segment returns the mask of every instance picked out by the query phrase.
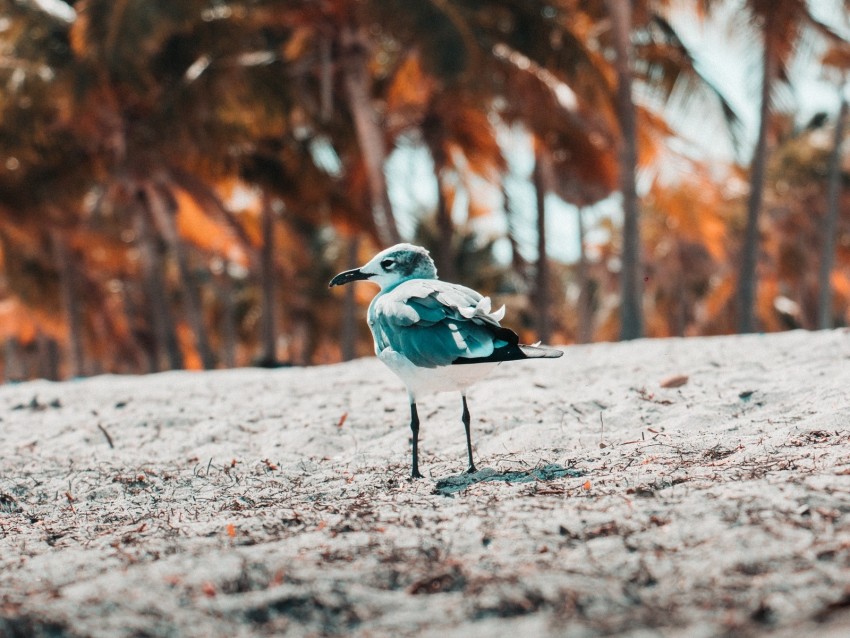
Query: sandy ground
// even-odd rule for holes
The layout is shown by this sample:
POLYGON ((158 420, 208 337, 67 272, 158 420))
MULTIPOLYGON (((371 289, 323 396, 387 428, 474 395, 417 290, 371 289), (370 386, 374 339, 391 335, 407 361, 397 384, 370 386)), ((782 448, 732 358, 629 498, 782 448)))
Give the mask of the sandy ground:
POLYGON ((559 360, 501 365, 470 397, 478 474, 467 477, 459 396, 447 394, 420 401, 423 480, 410 481, 406 394, 396 379, 374 358, 328 367, 97 378, 63 383, 34 382, 0 388, 0 635, 5 636, 459 636, 844 636, 850 630, 850 332, 836 331, 574 346, 559 360))

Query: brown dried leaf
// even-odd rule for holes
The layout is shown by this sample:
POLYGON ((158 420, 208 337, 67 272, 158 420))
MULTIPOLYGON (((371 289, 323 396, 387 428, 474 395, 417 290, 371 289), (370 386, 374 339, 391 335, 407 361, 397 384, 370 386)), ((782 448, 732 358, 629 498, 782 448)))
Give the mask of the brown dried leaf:
POLYGON ((677 388, 683 386, 688 383, 689 377, 686 375, 675 375, 664 380, 659 384, 663 388, 677 388))

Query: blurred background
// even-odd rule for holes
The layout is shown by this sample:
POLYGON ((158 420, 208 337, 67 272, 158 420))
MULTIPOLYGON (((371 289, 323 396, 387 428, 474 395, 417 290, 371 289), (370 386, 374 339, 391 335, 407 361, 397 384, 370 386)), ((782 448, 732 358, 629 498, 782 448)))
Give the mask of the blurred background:
POLYGON ((328 290, 329 278, 401 239, 430 248, 442 278, 472 286, 509 307, 507 324, 527 340, 557 343, 845 326, 850 318, 850 164, 846 151, 850 24, 847 1, 830 0, 0 0, 0 375, 4 381, 166 370, 329 363, 373 353, 364 311, 376 289, 366 284, 328 290))

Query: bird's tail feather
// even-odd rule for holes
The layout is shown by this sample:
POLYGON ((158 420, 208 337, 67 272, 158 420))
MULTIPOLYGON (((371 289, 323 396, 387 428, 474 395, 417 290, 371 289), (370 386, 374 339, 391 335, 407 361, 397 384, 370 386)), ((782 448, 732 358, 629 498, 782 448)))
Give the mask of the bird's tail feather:
POLYGON ((506 344, 495 349, 492 354, 486 357, 470 358, 461 357, 454 360, 452 364, 469 364, 543 358, 557 358, 563 355, 563 352, 554 348, 542 346, 533 346, 518 344, 506 344))
POLYGON ((527 345, 519 344, 519 336, 510 329, 498 326, 490 328, 493 335, 495 348, 491 354, 485 357, 478 357, 474 358, 460 357, 454 360, 452 364, 471 364, 542 358, 557 358, 562 356, 563 352, 554 348, 538 345, 527 345))
POLYGON ((551 347, 536 345, 527 345, 519 344, 519 347, 526 358, 557 358, 563 356, 563 351, 551 347))

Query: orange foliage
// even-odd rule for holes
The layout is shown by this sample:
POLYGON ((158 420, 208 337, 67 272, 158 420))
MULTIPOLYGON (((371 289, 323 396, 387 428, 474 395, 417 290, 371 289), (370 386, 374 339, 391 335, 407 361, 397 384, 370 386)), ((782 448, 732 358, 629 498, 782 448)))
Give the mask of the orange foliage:
MULTIPOLYGON (((415 50, 409 53, 394 75, 387 93, 387 108, 392 117, 406 119, 424 111, 431 99, 437 84, 435 80, 422 69, 419 51, 415 50)), ((397 121, 396 125, 402 123, 397 121)))
POLYGON ((101 273, 131 273, 133 269, 132 264, 128 258, 129 245, 102 234, 80 230, 75 230, 68 234, 69 245, 86 263, 89 271, 101 273))
MULTIPOLYGON (((469 171, 491 181, 496 181, 505 163, 493 126, 486 112, 471 106, 464 106, 442 100, 436 107, 440 121, 438 135, 446 158, 450 161, 458 152, 462 154, 469 171)), ((462 168, 456 162, 452 162, 456 169, 462 168)))
POLYGON ((13 338, 25 345, 33 343, 39 332, 43 333, 59 341, 64 341, 67 337, 67 327, 64 321, 64 317, 42 311, 22 303, 17 296, 11 296, 0 301, 0 339, 4 340, 13 338))
POLYGON ((316 33, 314 28, 305 26, 299 26, 294 31, 292 35, 283 47, 283 58, 288 61, 294 60, 302 56, 316 37, 316 33))
POLYGON ((73 25, 68 34, 72 52, 79 57, 84 57, 87 53, 89 49, 88 33, 89 25, 89 14, 85 11, 79 11, 73 25))
POLYGON ((755 304, 756 314, 760 319, 762 323, 762 330, 769 332, 778 331, 786 328, 777 314, 775 304, 776 300, 780 295, 780 288, 778 280, 771 278, 761 279, 757 292, 757 298, 755 304))
POLYGON ((716 260, 722 259, 726 251, 727 233, 727 222, 723 214, 726 203, 723 199, 717 185, 704 176, 696 175, 678 185, 653 189, 651 196, 652 207, 664 215, 662 220, 663 228, 650 235, 658 241, 661 234, 671 234, 680 240, 684 239, 702 244, 716 260))
POLYGON ((663 156, 667 152, 666 145, 668 139, 674 136, 674 132, 663 118, 647 109, 638 109, 637 113, 638 127, 638 164, 642 167, 653 167, 663 160, 663 156))
POLYGON ((228 261, 247 267, 247 255, 231 229, 222 223, 212 219, 196 201, 185 191, 178 189, 174 193, 178 204, 177 221, 178 231, 182 237, 199 248, 208 252, 225 257, 228 261))
POLYGON ((203 366, 201 358, 195 346, 195 338, 189 325, 184 322, 180 322, 176 327, 177 335, 181 350, 184 357, 184 365, 186 370, 202 370, 203 366))
POLYGON ((846 300, 850 298, 850 277, 846 271, 836 270, 831 273, 831 285, 835 294, 846 300))

